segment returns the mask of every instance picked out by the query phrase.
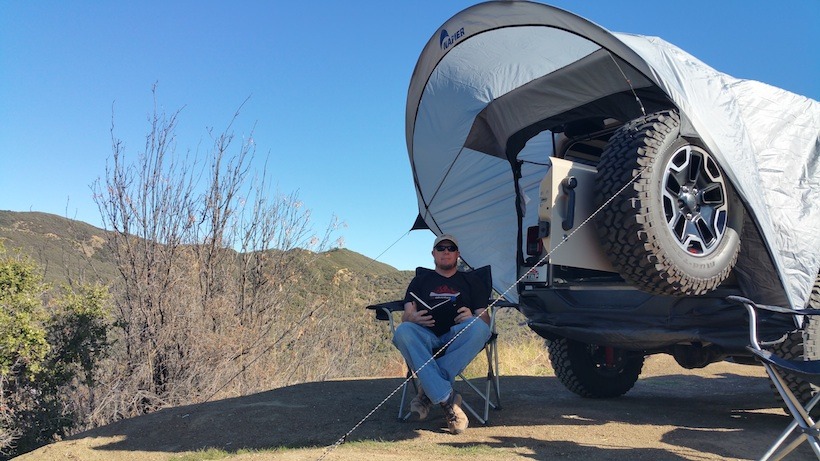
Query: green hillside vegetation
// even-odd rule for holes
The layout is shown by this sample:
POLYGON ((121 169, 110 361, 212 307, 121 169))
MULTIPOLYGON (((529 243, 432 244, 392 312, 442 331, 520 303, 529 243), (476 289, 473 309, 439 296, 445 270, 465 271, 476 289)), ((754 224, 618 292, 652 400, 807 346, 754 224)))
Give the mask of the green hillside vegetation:
MULTIPOLYGON (((107 244, 110 233, 86 223, 43 212, 16 212, 0 210, 0 240, 9 252, 18 251, 31 257, 39 267, 45 282, 57 286, 84 281, 109 285, 119 278, 115 260, 107 244)), ((402 271, 347 249, 335 248, 318 254, 303 250, 291 250, 302 259, 307 271, 320 285, 329 284, 326 288, 337 290, 339 286, 361 304, 402 297, 404 288, 412 276, 412 271, 402 271)))
MULTIPOLYGON (((31 256, 41 267, 45 282, 60 284, 82 279, 109 283, 117 277, 116 264, 110 250, 107 246, 108 232, 86 223, 52 214, 39 212, 17 212, 0 210, 0 239, 8 250, 18 250, 31 256)), ((393 284, 404 285, 413 272, 398 270, 389 265, 379 262, 347 249, 335 248, 323 253, 315 260, 313 270, 326 276, 340 271, 358 274, 383 286, 382 293, 387 294, 394 288, 393 284)), ((332 280, 331 276, 325 278, 332 280)))
MULTIPOLYGON (((259 255, 244 255, 231 250, 220 250, 210 257, 222 258, 226 271, 249 261, 265 260, 272 273, 258 275, 270 281, 261 283, 259 295, 266 298, 261 308, 273 311, 246 311, 231 302, 233 290, 227 285, 206 301, 197 302, 197 282, 185 282, 186 272, 195 277, 197 248, 181 247, 180 274, 169 287, 164 309, 177 309, 161 314, 182 320, 158 322, 157 318, 135 316, 124 304, 113 302, 124 287, 110 244, 112 233, 87 224, 45 213, 0 211, 0 242, 13 260, 31 258, 26 271, 42 281, 42 307, 34 307, 44 328, 55 313, 52 299, 60 298, 64 285, 80 288, 97 283, 111 293, 109 312, 103 337, 110 337, 104 360, 97 363, 93 378, 62 382, 59 392, 74 397, 60 403, 77 424, 40 437, 16 434, 21 452, 48 441, 53 437, 166 407, 247 394, 285 385, 350 376, 399 375, 402 367, 388 340, 385 326, 378 324, 364 307, 370 303, 399 298, 412 275, 344 248, 318 253, 297 249, 286 252, 271 250, 259 255), (165 357, 163 368, 143 368, 144 358, 154 362, 165 357), (145 343, 144 328, 156 329, 155 339, 145 343), (165 340, 141 354, 138 348, 165 340)), ((42 361, 44 350, 42 331, 37 360, 42 361)))
MULTIPOLYGON (((61 398, 52 400, 49 411, 70 422, 48 432, 41 427, 28 427, 34 433, 17 437, 18 449, 9 453, 21 453, 65 435, 164 408, 251 394, 287 385, 347 377, 404 376, 404 363, 391 343, 386 322, 375 322, 373 311, 363 309, 367 305, 401 298, 414 271, 402 271, 347 249, 337 248, 318 253, 298 248, 287 251, 273 250, 250 254, 217 248, 209 253, 206 246, 179 246, 163 286, 149 287, 160 279, 134 277, 145 282, 124 281, 113 248, 114 234, 84 223, 45 213, 0 211, 0 241, 7 254, 31 258, 31 267, 43 281, 43 318, 57 315, 60 303, 82 310, 85 302, 94 305, 93 330, 70 327, 81 357, 84 337, 93 341, 93 368, 79 368, 49 389, 61 398), (204 258, 210 258, 210 275, 202 272, 204 258)), ((542 341, 522 325, 523 318, 517 311, 505 310, 498 317, 503 339, 499 347, 506 371, 518 374, 548 373, 542 341)), ((161 253, 169 249, 131 238, 132 246, 161 253)), ((481 377, 487 369, 479 358, 468 370, 468 374, 481 377)), ((156 264, 144 267, 156 270, 156 264)))
POLYGON ((19 250, 31 256, 41 267, 45 282, 60 284, 85 279, 107 283, 116 276, 116 268, 110 251, 106 245, 106 231, 80 221, 72 220, 51 214, 38 212, 14 212, 0 210, 0 239, 9 251, 19 250))

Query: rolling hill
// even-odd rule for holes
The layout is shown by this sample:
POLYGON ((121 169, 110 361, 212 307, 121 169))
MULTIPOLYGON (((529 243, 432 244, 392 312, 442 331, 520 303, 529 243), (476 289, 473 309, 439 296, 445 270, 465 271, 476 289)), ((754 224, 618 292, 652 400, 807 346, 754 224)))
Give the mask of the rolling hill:
MULTIPOLYGON (((117 270, 113 256, 106 244, 110 232, 86 223, 43 212, 19 212, 0 210, 0 241, 8 251, 18 251, 32 257, 42 269, 45 281, 53 284, 68 283, 76 281, 98 281, 107 284, 117 276, 117 270)), ((412 271, 400 271, 391 266, 374 260, 348 249, 337 248, 320 253, 312 265, 327 280, 338 279, 340 273, 354 278, 363 277, 370 280, 380 280, 378 293, 404 288, 412 275, 412 271)))

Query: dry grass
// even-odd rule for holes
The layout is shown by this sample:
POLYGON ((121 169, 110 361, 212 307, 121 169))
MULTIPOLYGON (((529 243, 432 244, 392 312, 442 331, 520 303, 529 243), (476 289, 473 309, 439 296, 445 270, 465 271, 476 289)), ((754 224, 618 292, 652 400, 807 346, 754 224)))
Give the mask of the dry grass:
MULTIPOLYGON (((517 311, 510 309, 504 309, 497 314, 498 332, 497 346, 499 358, 499 367, 498 374, 510 376, 553 376, 554 372, 550 364, 544 339, 537 335, 524 324, 525 320, 524 316, 517 311)), ((487 369, 486 354, 481 353, 467 368, 464 374, 470 378, 486 376, 487 369)))

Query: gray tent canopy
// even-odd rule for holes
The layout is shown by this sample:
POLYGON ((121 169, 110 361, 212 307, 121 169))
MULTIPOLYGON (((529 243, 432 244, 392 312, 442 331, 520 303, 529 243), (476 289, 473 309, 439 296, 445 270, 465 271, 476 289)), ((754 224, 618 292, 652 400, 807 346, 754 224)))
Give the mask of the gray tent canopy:
POLYGON ((624 122, 661 109, 678 109, 684 134, 700 137, 719 162, 748 209, 754 235, 745 236, 737 271, 767 301, 804 307, 820 265, 820 209, 814 205, 820 202, 820 103, 759 82, 737 79, 719 72, 660 38, 611 32, 569 12, 543 4, 515 1, 481 3, 462 11, 444 23, 425 45, 412 75, 406 107, 406 138, 422 222, 436 234, 447 233, 458 235, 462 257, 472 266, 493 265, 494 288, 505 292, 517 279, 517 256, 524 228, 537 222, 538 186, 548 169, 555 134, 571 130, 574 124, 611 118, 624 122))

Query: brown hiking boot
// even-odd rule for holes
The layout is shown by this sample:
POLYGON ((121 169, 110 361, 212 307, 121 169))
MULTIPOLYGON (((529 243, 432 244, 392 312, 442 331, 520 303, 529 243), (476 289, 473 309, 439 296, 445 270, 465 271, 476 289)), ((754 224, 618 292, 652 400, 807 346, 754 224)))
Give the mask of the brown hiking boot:
POLYGON ((454 391, 453 391, 446 402, 443 402, 439 405, 444 409, 449 431, 453 434, 460 434, 468 427, 469 421, 465 413, 461 408, 462 399, 461 395, 454 391))
POLYGON ((421 421, 427 418, 432 404, 431 400, 423 393, 420 392, 418 395, 411 400, 410 405, 411 416, 417 421, 421 421))

